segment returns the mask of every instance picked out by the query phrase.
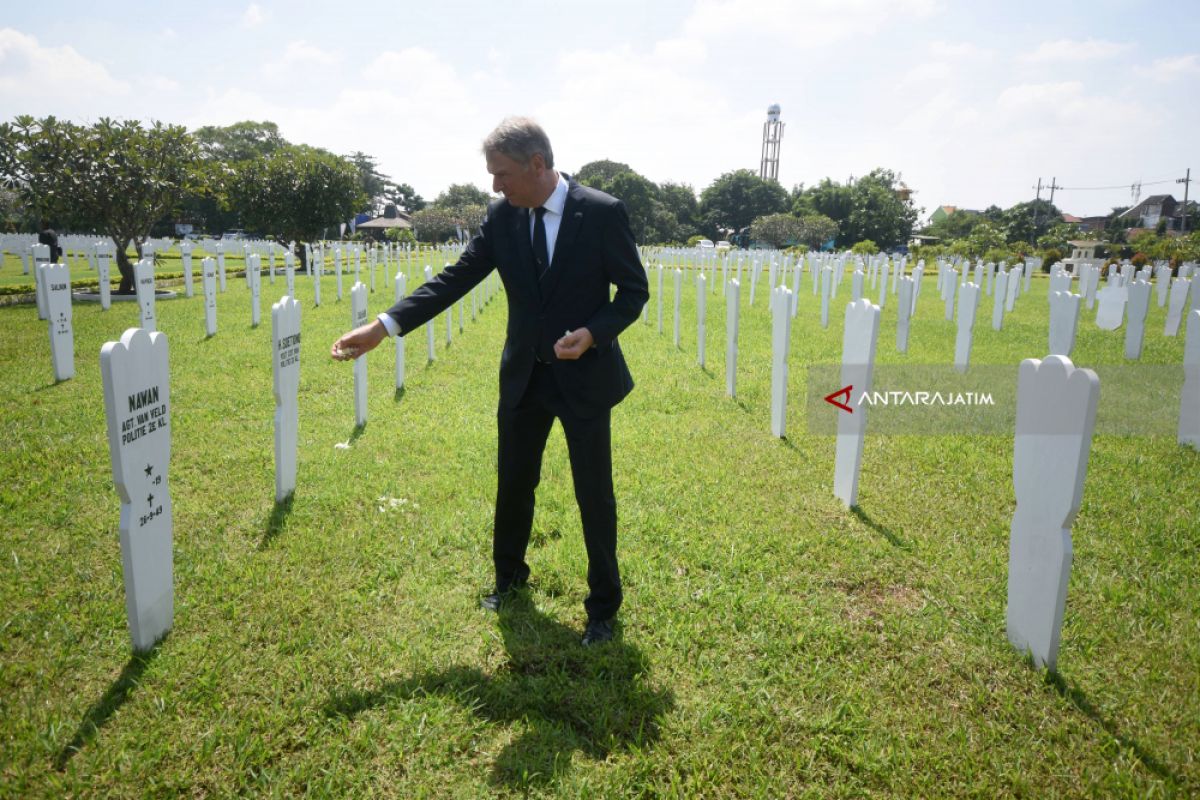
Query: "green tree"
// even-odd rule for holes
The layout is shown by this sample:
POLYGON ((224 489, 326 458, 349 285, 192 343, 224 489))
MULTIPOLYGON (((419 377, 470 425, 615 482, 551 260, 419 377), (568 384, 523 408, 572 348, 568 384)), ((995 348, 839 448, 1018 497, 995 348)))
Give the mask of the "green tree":
POLYGON ((777 213, 760 217, 754 220, 750 227, 750 233, 752 240, 766 244, 773 248, 780 249, 800 242, 804 232, 804 227, 799 218, 787 213, 777 213))
POLYGON ((629 217, 631 231, 638 243, 659 243, 679 240, 681 233, 678 220, 661 201, 659 187, 624 163, 602 160, 584 165, 574 177, 580 183, 610 194, 623 202, 629 217))
POLYGON ((809 213, 799 218, 801 230, 798 240, 811 249, 818 249, 832 239, 836 239, 838 232, 838 225, 834 220, 822 214, 816 213, 809 213))
POLYGON ((433 208, 450 209, 482 205, 486 207, 492 200, 490 195, 471 184, 452 184, 439 194, 432 204, 433 208))
POLYGON ((132 242, 139 253, 152 224, 174 208, 187 193, 200 189, 204 179, 198 143, 182 126, 165 126, 157 121, 144 128, 139 121, 118 122, 105 118, 86 128, 50 117, 40 120, 25 115, 0 126, 0 173, 7 185, 17 191, 25 205, 43 215, 80 230, 95 230, 113 239, 121 278, 119 293, 133 293, 133 268, 126 252, 132 242))
POLYGON ((1016 204, 1003 212, 999 221, 1008 243, 1034 243, 1040 237, 1046 234, 1056 225, 1062 223, 1062 212, 1048 200, 1035 200, 1016 204))
POLYGON ((204 126, 195 130, 193 135, 199 144, 203 155, 210 160, 232 165, 242 161, 268 156, 288 144, 279 131, 277 124, 269 121, 258 122, 250 121, 241 121, 228 126, 204 126))
POLYGON ((438 243, 457 238, 459 229, 469 235, 481 224, 486 213, 486 206, 477 204, 450 208, 446 207, 432 206, 414 213, 412 220, 414 233, 418 240, 423 242, 438 243))
POLYGON ((693 187, 689 184, 680 184, 668 182, 660 185, 658 196, 666 212, 674 216, 678 226, 678 230, 671 241, 682 241, 698 232, 700 220, 699 215, 699 204, 693 187))
POLYGON ((285 242, 294 242, 297 259, 305 266, 303 243, 319 237, 323 230, 337 225, 360 209, 364 201, 360 171, 351 161, 323 150, 302 145, 287 145, 269 156, 240 163, 229 185, 228 201, 239 209, 248 227, 273 235, 285 242))
POLYGON ((755 219, 772 214, 786 212, 788 208, 788 194, 776 181, 763 180, 751 170, 743 169, 722 174, 701 193, 700 210, 703 232, 710 234, 710 238, 724 238, 720 234, 726 231, 737 234, 746 230, 755 219))
POLYGON ((423 198, 415 191, 411 185, 404 183, 390 185, 385 192, 385 197, 387 201, 395 205, 400 209, 410 214, 425 208, 427 204, 423 198))
POLYGON ((635 172, 628 164, 607 160, 597 160, 583 165, 573 176, 577 182, 603 190, 603 186, 607 185, 618 174, 625 172, 635 172))
POLYGON ((840 226, 842 237, 845 242, 874 241, 884 250, 906 243, 912 232, 918 213, 910 200, 902 199, 898 193, 899 183, 898 177, 890 170, 878 168, 854 182, 851 194, 853 203, 849 216, 840 226))
POLYGON ((969 236, 973 228, 979 223, 987 219, 982 214, 963 210, 958 210, 953 213, 929 225, 925 231, 927 235, 936 236, 943 242, 948 243, 969 236))

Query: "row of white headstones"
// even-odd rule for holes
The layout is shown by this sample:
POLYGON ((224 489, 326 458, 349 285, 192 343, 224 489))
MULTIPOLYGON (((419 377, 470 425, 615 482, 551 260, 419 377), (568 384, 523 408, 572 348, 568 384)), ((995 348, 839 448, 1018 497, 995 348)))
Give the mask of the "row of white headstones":
MULTIPOLYGON (((172 627, 173 613, 172 511, 168 477, 170 454, 170 387, 166 335, 156 329, 153 262, 144 258, 135 265, 142 327, 128 329, 119 341, 105 343, 100 354, 113 479, 121 501, 120 530, 129 630, 135 650, 146 651, 172 627)), ((301 309, 294 296, 294 273, 287 263, 288 292, 272 308, 276 503, 295 493, 298 443, 298 395, 301 331, 301 309)), ((62 381, 74 376, 69 265, 48 263, 48 249, 38 254, 39 291, 47 309, 56 377, 62 381)), ((215 335, 215 302, 218 280, 217 259, 205 258, 202 265, 208 335, 215 335)), ((367 375, 365 355, 358 357, 353 366, 356 425, 367 422, 367 375)), ((366 324, 368 317, 368 286, 357 279, 350 291, 351 326, 366 324)), ((502 287, 494 274, 472 290, 472 320, 502 287)), ((260 255, 250 254, 247 273, 252 299, 252 325, 258 325, 257 305, 261 289, 260 255)), ((405 387, 405 353, 403 337, 395 337, 396 389, 405 387)), ((395 301, 405 297, 407 277, 401 269, 393 279, 395 301)), ((314 278, 318 299, 324 254, 318 249, 314 278)), ((434 321, 427 323, 430 361, 434 358, 434 321)), ((466 301, 459 301, 459 330, 463 330, 466 301)), ((447 340, 450 344, 454 313, 447 310, 447 340)), ((425 266, 425 280, 433 279, 433 266, 425 266)))
MULTIPOLYGON (((1070 530, 1080 505, 1099 396, 1099 377, 1091 370, 1075 368, 1069 359, 1082 297, 1095 297, 1101 267, 1085 265, 1080 275, 1083 295, 1070 294, 1071 274, 1055 270, 1051 278, 1050 356, 1022 361, 1018 375, 1017 416, 1014 443, 1014 485, 1018 501, 1011 526, 1007 618, 1008 637, 1015 648, 1030 654, 1036 665, 1055 669, 1072 555, 1070 530)), ((880 256, 852 273, 852 300, 845 310, 841 382, 866 394, 871 391, 882 304, 886 301, 889 264, 880 256), (873 286, 880 283, 880 305, 861 297, 868 272, 873 286)), ((1005 311, 1012 311, 1023 281, 1026 293, 1038 262, 1030 261, 1009 271, 992 264, 976 264, 974 282, 965 282, 959 295, 955 367, 967 371, 976 308, 981 291, 994 292, 993 328, 1001 330, 1005 311)), ((771 428, 776 437, 785 436, 790 325, 797 311, 796 290, 786 287, 787 261, 771 272, 772 355, 771 428)), ((1149 271, 1144 271, 1130 284, 1132 268, 1127 265, 1099 294, 1098 327, 1117 329, 1129 305, 1126 357, 1139 358, 1150 294, 1149 271)), ((856 504, 867 425, 866 406, 859 406, 855 413, 838 415, 833 491, 848 508, 856 504)), ((1184 357, 1185 381, 1180 400, 1179 442, 1200 448, 1200 290, 1193 293, 1184 357)), ((916 306, 924 265, 919 262, 912 277, 902 275, 902 263, 892 275, 899 306, 896 347, 906 353, 910 317, 916 306)), ((1189 265, 1172 281, 1170 267, 1160 266, 1157 276, 1161 306, 1171 299, 1165 335, 1176 336, 1193 266, 1189 265)), ((724 280, 727 308, 727 395, 735 397, 741 275, 724 280)), ((846 257, 816 256, 811 263, 814 291, 820 274, 822 327, 828 326, 829 304, 848 262, 846 257)), ((707 289, 716 264, 701 262, 696 273, 697 359, 701 367, 705 362, 707 289)), ((953 320, 958 273, 951 264, 941 263, 937 271, 948 320, 953 320)), ((674 345, 679 348, 683 269, 674 268, 674 345)), ((663 264, 657 266, 658 333, 663 333, 663 264)), ((791 276, 797 289, 804 264, 798 261, 791 276)), ((751 305, 761 263, 753 262, 751 305)))

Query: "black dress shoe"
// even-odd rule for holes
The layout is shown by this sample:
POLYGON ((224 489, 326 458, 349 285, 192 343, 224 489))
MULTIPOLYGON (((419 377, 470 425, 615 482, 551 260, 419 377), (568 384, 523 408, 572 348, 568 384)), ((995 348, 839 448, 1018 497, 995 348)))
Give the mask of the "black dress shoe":
POLYGON ((612 640, 614 635, 614 619, 611 618, 606 620, 588 620, 581 642, 583 646, 588 646, 612 640))
POLYGON ((518 589, 523 588, 524 584, 518 584, 503 590, 495 589, 480 600, 480 605, 483 609, 494 612, 499 612, 504 603, 510 599, 518 589))

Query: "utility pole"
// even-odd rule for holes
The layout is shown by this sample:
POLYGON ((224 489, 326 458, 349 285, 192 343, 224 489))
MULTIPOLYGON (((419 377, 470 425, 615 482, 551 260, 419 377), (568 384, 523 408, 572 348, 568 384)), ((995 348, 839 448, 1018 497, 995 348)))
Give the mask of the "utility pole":
POLYGON ((1050 195, 1049 202, 1053 205, 1054 194, 1055 190, 1066 188, 1056 184, 1056 178, 1052 178, 1052 181, 1049 187, 1050 191, 1050 195))
POLYGON ((1184 178, 1176 180, 1177 183, 1183 183, 1185 187, 1185 195, 1183 205, 1183 209, 1181 225, 1181 233, 1186 233, 1187 229, 1187 207, 1190 184, 1190 168, 1188 168, 1184 178))
POLYGON ((1031 244, 1035 244, 1040 218, 1040 196, 1042 188, 1042 180, 1039 176, 1036 190, 1035 211, 1033 231, 1031 234, 1031 244))

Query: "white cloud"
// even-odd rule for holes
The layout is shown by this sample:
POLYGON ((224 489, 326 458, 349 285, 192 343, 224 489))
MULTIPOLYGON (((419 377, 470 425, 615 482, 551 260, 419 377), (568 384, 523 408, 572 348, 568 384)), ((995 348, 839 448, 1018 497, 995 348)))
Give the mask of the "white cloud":
POLYGON ((86 58, 69 45, 53 47, 42 46, 35 37, 4 27, 0 32, 0 104, 12 113, 49 114, 62 114, 61 107, 65 102, 71 110, 67 116, 74 118, 83 113, 111 114, 104 105, 115 98, 129 96, 131 84, 113 77, 104 65, 86 58))
POLYGON ((1130 43, 1122 43, 1090 38, 1085 40, 1062 39, 1044 42, 1031 52, 1018 55, 1018 60, 1028 63, 1050 63, 1069 62, 1073 63, 1106 59, 1130 50, 1134 46, 1130 43))
POLYGON ((139 79, 139 84, 148 89, 159 92, 177 92, 180 88, 180 84, 175 80, 162 76, 147 76, 139 79))
POLYGON ((753 41, 763 44, 769 41, 804 50, 839 43, 849 38, 875 32, 901 18, 927 16, 937 6, 933 0, 778 0, 701 0, 682 27, 687 38, 706 38, 726 44, 741 37, 752 37, 753 41))
POLYGON ((265 75, 272 77, 287 75, 299 68, 312 66, 319 67, 328 67, 340 61, 336 54, 324 50, 303 40, 296 40, 288 43, 280 57, 274 60, 264 63, 262 70, 265 75))
POLYGON ((251 28, 257 27, 267 20, 267 15, 257 3, 251 3, 246 9, 241 18, 242 27, 251 28))
POLYGON ((1200 75, 1200 57, 1195 54, 1156 59, 1149 67, 1138 67, 1136 71, 1140 75, 1161 82, 1169 82, 1181 78, 1200 75))

